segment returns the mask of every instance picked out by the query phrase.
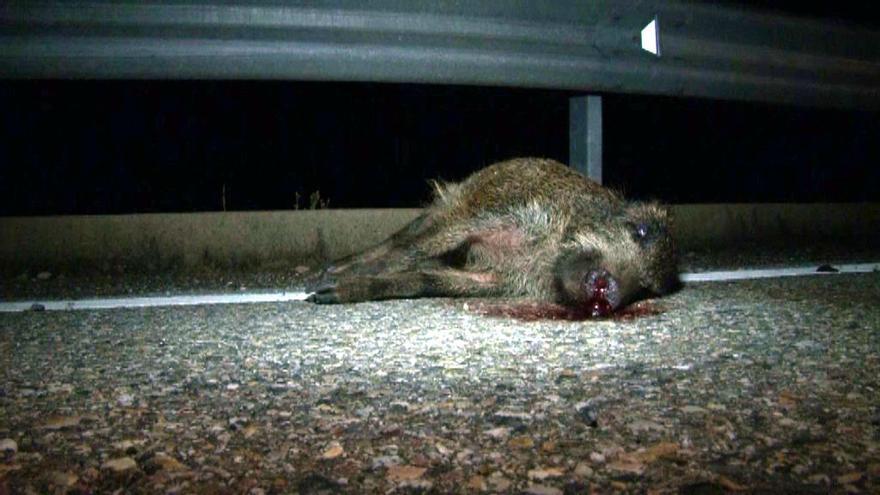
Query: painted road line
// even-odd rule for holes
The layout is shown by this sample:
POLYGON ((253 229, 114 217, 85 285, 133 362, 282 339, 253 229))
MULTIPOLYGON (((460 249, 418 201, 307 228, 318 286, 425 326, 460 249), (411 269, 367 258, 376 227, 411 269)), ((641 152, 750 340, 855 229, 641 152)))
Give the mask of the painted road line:
POLYGON ((713 271, 681 274, 680 278, 684 283, 701 282, 712 282, 784 277, 857 273, 867 273, 880 271, 880 263, 860 263, 857 264, 814 265, 795 267, 756 269, 748 269, 728 271, 713 271))
POLYGON ((38 300, 15 302, 0 302, 0 312, 15 312, 33 310, 55 311, 158 307, 224 304, 245 304, 275 302, 302 301, 307 297, 309 293, 284 291, 286 292, 271 292, 165 296, 102 298, 67 300, 38 300))
MULTIPOLYGON (((140 297, 99 298, 68 300, 36 300, 12 302, 0 302, 0 312, 51 311, 111 309, 224 304, 244 304, 278 302, 304 301, 310 293, 286 291, 282 292, 270 292, 140 297)), ((715 282, 799 276, 880 272, 880 263, 862 263, 858 264, 816 265, 783 268, 749 269, 729 271, 714 271, 690 273, 682 273, 680 277, 683 283, 715 282)))

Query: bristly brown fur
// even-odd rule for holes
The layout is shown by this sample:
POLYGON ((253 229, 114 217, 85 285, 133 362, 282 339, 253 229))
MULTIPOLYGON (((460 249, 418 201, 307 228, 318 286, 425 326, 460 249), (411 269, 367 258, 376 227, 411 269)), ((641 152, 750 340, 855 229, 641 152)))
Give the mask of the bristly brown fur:
POLYGON ((614 277, 615 304, 625 304, 647 294, 663 294, 673 290, 678 281, 675 256, 666 209, 655 203, 627 203, 621 195, 592 181, 559 162, 538 158, 518 158, 491 165, 459 183, 432 182, 434 197, 421 216, 379 245, 335 264, 317 283, 316 302, 349 302, 380 299, 437 296, 522 296, 535 300, 571 304, 584 303, 584 277, 600 271, 614 277))

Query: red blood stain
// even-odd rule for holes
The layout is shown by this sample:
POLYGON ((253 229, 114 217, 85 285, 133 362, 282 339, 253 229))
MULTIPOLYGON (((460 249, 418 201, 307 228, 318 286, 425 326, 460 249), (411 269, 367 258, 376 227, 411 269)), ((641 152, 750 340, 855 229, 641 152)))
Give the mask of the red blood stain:
POLYGON ((468 303, 468 309, 478 314, 493 317, 511 318, 523 321, 562 320, 570 321, 601 320, 606 319, 618 321, 630 321, 643 317, 660 314, 664 311, 651 301, 639 301, 613 313, 606 299, 595 298, 595 303, 600 305, 600 311, 595 311, 593 300, 585 308, 574 308, 552 303, 544 303, 528 302, 503 304, 482 302, 468 303))
POLYGON ((600 277, 594 281, 593 286, 594 290, 592 296, 587 303, 586 311, 588 311, 591 317, 607 317, 612 314, 613 309, 607 298, 607 293, 609 284, 606 278, 600 277))

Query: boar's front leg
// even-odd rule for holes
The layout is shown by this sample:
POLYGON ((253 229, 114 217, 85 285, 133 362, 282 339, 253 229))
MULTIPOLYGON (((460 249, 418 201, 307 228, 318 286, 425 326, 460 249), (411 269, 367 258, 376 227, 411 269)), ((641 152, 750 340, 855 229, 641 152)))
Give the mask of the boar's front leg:
POLYGON ((339 278, 318 286, 308 300, 322 304, 345 303, 374 300, 429 297, 486 297, 500 295, 500 288, 494 274, 469 272, 455 269, 436 270, 409 271, 370 276, 356 276, 339 278))

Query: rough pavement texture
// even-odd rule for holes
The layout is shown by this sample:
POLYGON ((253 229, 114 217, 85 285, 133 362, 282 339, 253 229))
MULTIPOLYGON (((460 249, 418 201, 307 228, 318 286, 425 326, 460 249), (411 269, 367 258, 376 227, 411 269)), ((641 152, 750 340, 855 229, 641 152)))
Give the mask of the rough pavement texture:
POLYGON ((438 299, 325 306, 296 303, 97 311, 0 314, 0 493, 538 493, 878 493, 880 482, 880 273, 692 285, 670 297, 640 306, 632 318, 596 321, 532 321, 482 315, 496 306, 483 301, 438 299))

